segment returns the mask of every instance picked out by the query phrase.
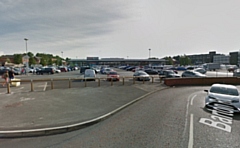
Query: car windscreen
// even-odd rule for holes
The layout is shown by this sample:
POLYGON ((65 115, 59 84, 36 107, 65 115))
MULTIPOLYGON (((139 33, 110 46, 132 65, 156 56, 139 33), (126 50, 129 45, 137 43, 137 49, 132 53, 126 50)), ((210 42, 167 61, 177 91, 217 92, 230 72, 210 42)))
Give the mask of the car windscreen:
POLYGON ((147 73, 139 73, 139 75, 147 75, 147 73))
POLYGON ((237 89, 222 87, 212 87, 210 90, 211 93, 225 94, 228 95, 238 96, 239 94, 237 89))

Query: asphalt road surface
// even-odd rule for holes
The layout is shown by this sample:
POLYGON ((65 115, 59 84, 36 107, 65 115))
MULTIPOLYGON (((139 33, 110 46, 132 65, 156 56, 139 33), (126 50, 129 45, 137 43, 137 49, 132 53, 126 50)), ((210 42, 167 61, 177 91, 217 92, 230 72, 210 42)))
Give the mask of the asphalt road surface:
POLYGON ((0 147, 22 147, 26 148, 37 147, 63 148, 67 147, 71 148, 75 147, 100 148, 140 148, 144 147, 161 148, 197 148, 201 147, 206 148, 224 148, 228 147, 233 148, 240 148, 240 134, 240 117, 238 114, 230 115, 229 113, 226 115, 215 115, 210 111, 206 111, 204 108, 204 98, 207 93, 202 90, 210 88, 205 86, 206 87, 176 87, 163 90, 153 94, 134 104, 105 120, 96 124, 77 131, 63 134, 42 137, 11 139, 0 139, 0 147))

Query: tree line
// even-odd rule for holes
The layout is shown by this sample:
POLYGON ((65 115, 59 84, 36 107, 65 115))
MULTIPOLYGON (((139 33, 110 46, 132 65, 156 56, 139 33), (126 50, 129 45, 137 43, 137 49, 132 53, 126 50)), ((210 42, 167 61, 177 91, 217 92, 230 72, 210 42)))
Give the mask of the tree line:
POLYGON ((38 53, 37 52, 35 56, 32 52, 28 52, 27 54, 14 54, 13 57, 13 62, 16 64, 21 64, 22 62, 22 58, 27 55, 29 58, 29 65, 33 65, 40 64, 44 66, 51 65, 56 65, 58 66, 64 64, 61 62, 65 61, 67 62, 71 59, 67 58, 65 59, 61 57, 52 55, 53 54, 38 53), (40 63, 38 63, 38 58, 40 61, 40 63))
POLYGON ((185 55, 181 56, 177 55, 179 56, 169 57, 171 56, 163 58, 166 60, 166 64, 169 65, 174 65, 174 63, 176 63, 183 66, 190 65, 192 64, 191 59, 187 56, 185 55))

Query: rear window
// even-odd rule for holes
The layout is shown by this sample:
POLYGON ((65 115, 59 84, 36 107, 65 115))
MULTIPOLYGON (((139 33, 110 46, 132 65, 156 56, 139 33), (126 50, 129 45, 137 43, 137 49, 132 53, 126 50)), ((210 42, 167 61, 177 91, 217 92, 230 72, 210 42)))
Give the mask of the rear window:
POLYGON ((113 75, 117 75, 117 72, 111 72, 108 74, 113 75))

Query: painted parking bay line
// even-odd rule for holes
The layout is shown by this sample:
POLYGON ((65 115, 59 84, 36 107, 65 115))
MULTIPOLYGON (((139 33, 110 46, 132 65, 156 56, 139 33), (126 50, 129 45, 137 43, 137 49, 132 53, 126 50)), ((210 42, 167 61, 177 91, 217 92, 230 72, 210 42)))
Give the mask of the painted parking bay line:
POLYGON ((193 148, 193 114, 191 114, 190 117, 190 124, 189 133, 189 137, 188 148, 193 148))

